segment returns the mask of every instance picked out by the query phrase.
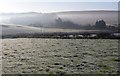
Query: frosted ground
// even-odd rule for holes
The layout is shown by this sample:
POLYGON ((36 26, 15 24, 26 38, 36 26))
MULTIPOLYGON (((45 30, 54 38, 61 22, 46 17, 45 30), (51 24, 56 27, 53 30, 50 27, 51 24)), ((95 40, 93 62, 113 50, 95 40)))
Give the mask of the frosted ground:
POLYGON ((77 74, 106 74, 110 73, 115 74, 118 72, 118 61, 119 63, 118 56, 118 40, 106 39, 51 39, 33 38, 18 38, 16 39, 3 39, 2 42, 2 51, 3 55, 2 60, 2 70, 4 74, 18 74, 22 73, 27 74, 29 73, 34 74, 54 74, 58 73, 77 74))

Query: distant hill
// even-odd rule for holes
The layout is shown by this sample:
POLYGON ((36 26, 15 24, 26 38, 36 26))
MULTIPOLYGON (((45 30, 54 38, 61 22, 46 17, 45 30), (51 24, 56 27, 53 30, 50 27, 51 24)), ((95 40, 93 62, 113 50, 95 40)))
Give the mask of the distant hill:
POLYGON ((101 10, 103 11, 65 11, 61 12, 47 13, 41 13, 33 12, 17 13, 4 13, 0 14, 0 23, 15 24, 20 25, 24 25, 39 27, 47 27, 51 28, 49 27, 54 28, 54 27, 57 28, 69 28, 67 29, 71 28, 69 29, 74 28, 78 28, 80 24, 81 25, 83 26, 88 25, 94 25, 97 20, 103 19, 106 23, 108 25, 117 26, 118 20, 118 12, 116 11, 105 11, 101 10), (57 18, 61 18, 64 23, 64 25, 60 24, 56 24, 56 19, 59 19, 57 18), (71 23, 72 25, 69 24, 71 23), (67 22, 69 23, 66 23, 67 22))

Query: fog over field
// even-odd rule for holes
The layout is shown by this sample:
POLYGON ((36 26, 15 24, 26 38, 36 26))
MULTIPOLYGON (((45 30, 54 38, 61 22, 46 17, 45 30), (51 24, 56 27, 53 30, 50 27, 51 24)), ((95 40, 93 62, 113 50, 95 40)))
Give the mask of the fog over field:
MULTIPOLYGON (((89 26, 86 28, 90 30, 90 26, 94 26, 97 20, 99 20, 103 19, 105 21, 107 26, 113 26, 117 27, 118 25, 118 12, 116 11, 63 11, 65 12, 61 12, 45 13, 30 12, 18 13, 1 13, 0 16, 1 17, 0 20, 0 25, 2 26, 2 30, 1 30, 3 35, 21 33, 33 33, 50 32, 79 32, 81 30, 85 30, 85 27, 81 27, 84 26, 89 26)), ((97 28, 96 30, 98 30, 97 28)))
POLYGON ((59 16, 62 20, 66 21, 70 21, 76 24, 83 25, 87 25, 89 24, 94 25, 96 21, 102 19, 109 25, 116 25, 118 22, 118 12, 116 11, 65 11, 67 12, 63 12, 47 13, 39 13, 35 12, 21 13, 2 13, 0 14, 1 20, 0 18, 1 23, 17 24, 24 25, 30 25, 34 24, 34 26, 36 25, 48 27, 55 27, 53 26, 55 23, 55 18, 56 20, 59 16))
POLYGON ((55 28, 57 29, 53 28, 41 28, 43 27, 39 28, 31 26, 19 25, 9 24, 5 24, 7 25, 0 25, 1 28, 2 26, 1 32, 2 30, 2 35, 12 35, 19 34, 24 33, 22 34, 26 33, 30 34, 31 33, 47 33, 60 32, 73 32, 86 31, 84 30, 80 30, 76 29, 78 30, 74 29, 65 29, 55 28))
POLYGON ((33 12, 15 13, 0 13, 0 30, 2 33, 2 35, 8 35, 23 34, 27 33, 28 34, 39 33, 43 33, 48 32, 46 33, 61 32, 66 32, 64 33, 72 32, 76 32, 87 31, 85 32, 90 33, 90 31, 93 31, 95 33, 96 31, 100 31, 105 33, 108 32, 112 34, 117 32, 118 33, 120 29, 118 26, 118 11, 113 11, 101 10, 97 10, 95 11, 67 11, 59 12, 43 13, 33 12), (97 23, 98 20, 98 25, 97 23))
POLYGON ((72 22, 84 25, 89 24, 94 25, 96 21, 96 20, 100 20, 101 19, 105 20, 106 23, 110 25, 113 25, 118 23, 118 12, 116 11, 74 11, 76 12, 72 11, 74 12, 70 11, 72 12, 62 12, 57 14, 58 16, 64 19, 74 21, 72 22))

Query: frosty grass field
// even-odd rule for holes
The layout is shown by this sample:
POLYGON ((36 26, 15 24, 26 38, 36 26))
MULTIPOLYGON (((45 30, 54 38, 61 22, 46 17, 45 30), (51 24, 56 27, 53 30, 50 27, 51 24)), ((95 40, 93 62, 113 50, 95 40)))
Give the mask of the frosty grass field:
POLYGON ((77 74, 109 74, 107 73, 116 74, 118 71, 118 40, 110 39, 51 39, 33 38, 19 38, 15 39, 3 39, 2 42, 2 55, 3 53, 2 62, 2 70, 3 74, 22 74, 20 73, 26 74, 30 73, 31 74, 54 74, 58 73, 77 74))

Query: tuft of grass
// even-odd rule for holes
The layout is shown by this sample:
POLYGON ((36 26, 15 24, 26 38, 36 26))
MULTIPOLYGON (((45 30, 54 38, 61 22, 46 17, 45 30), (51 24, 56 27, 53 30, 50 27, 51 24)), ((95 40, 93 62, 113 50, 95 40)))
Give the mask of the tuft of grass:
POLYGON ((103 64, 99 64, 98 67, 103 68, 101 69, 109 71, 113 68, 111 67, 103 64))
POLYGON ((53 76, 55 74, 53 72, 49 72, 47 76, 53 76))
POLYGON ((90 72, 90 74, 104 74, 102 72, 98 71, 93 71, 95 72, 90 72))
POLYGON ((112 61, 115 61, 120 62, 120 59, 116 58, 113 58, 112 61))

